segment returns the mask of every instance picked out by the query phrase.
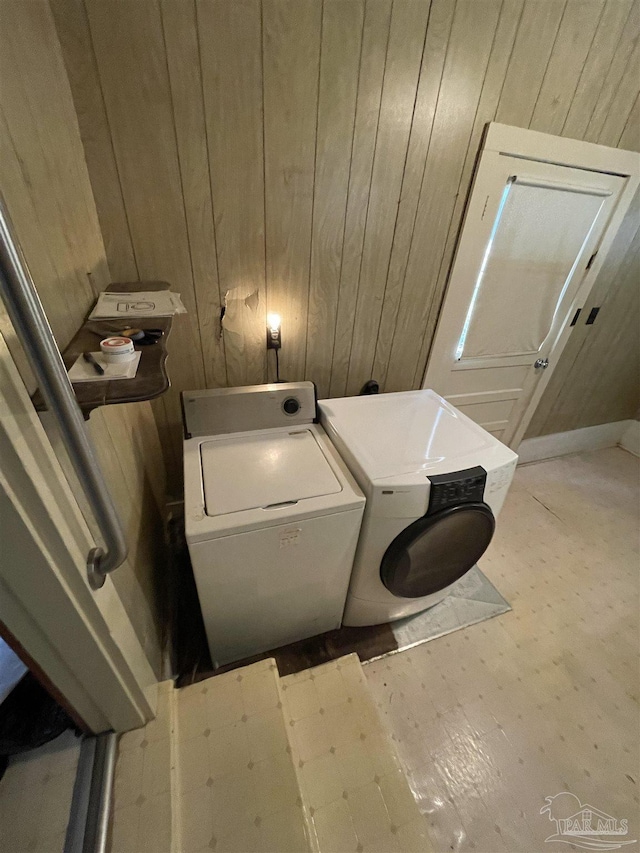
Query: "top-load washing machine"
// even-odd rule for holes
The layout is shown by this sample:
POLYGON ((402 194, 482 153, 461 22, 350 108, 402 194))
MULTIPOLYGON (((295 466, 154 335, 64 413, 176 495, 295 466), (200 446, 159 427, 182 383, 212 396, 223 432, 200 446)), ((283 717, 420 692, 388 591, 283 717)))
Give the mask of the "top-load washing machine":
POLYGON ((184 450, 186 536, 213 663, 220 665, 340 627, 365 501, 351 474, 316 420, 315 388, 310 381, 182 393, 186 437, 184 450))
POLYGON ((451 585, 471 569, 485 551, 493 535, 497 515, 505 499, 517 462, 517 455, 431 390, 414 391, 320 401, 321 422, 364 492, 367 502, 343 622, 352 626, 377 624, 402 618, 429 608, 445 597, 451 585))

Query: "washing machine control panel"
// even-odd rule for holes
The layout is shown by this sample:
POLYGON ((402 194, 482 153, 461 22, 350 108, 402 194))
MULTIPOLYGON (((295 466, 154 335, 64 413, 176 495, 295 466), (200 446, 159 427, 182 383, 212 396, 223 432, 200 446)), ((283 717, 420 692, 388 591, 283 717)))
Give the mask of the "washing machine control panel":
POLYGON ((464 503, 479 502, 483 501, 487 472, 483 467, 477 466, 472 468, 440 475, 429 476, 430 485, 428 516, 447 507, 464 503))
POLYGON ((286 382, 233 388, 222 388, 182 392, 182 406, 186 438, 215 435, 312 423, 316 420, 316 392, 312 381, 286 382))

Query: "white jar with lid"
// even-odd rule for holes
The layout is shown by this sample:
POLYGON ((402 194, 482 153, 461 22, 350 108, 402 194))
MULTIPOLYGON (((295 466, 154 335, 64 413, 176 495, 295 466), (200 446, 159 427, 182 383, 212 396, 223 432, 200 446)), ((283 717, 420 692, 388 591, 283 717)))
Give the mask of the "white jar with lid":
POLYGON ((100 341, 100 348, 105 360, 109 363, 121 363, 131 361, 135 355, 135 350, 133 342, 129 337, 110 337, 100 341))

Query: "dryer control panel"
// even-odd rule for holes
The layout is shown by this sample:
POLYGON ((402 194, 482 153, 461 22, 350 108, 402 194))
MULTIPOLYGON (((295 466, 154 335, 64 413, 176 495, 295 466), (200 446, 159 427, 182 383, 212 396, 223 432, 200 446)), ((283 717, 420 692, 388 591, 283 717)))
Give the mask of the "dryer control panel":
POLYGON ((477 466, 472 468, 440 475, 429 476, 430 487, 429 502, 427 515, 431 515, 450 506, 467 503, 483 501, 487 472, 483 467, 477 466))

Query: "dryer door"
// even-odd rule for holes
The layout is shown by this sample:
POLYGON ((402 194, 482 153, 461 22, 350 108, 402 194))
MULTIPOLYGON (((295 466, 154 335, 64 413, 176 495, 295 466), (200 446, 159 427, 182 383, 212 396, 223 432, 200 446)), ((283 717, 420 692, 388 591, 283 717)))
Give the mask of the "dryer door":
POLYGON ((489 506, 483 502, 459 504, 419 519, 402 531, 387 548, 381 564, 380 574, 383 584, 395 596, 407 598, 418 598, 432 594, 452 584, 470 570, 485 551, 491 541, 495 527, 495 519, 489 506))

